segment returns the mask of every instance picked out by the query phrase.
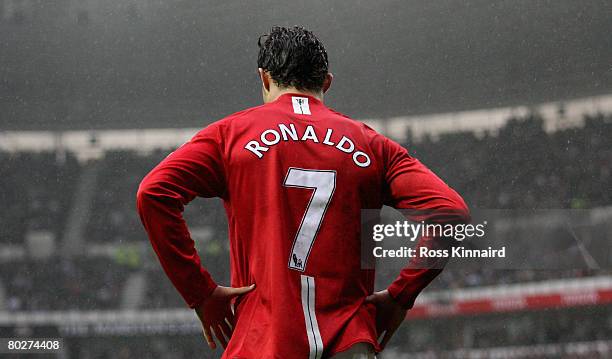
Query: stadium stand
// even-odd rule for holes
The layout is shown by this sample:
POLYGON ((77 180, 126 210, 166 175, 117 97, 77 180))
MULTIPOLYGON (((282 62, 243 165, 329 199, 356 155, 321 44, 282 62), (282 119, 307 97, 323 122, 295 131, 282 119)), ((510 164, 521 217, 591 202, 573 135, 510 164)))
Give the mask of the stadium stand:
POLYGON ((0 185, 2 189, 2 200, 3 204, 0 208, 0 244, 14 244, 21 243, 29 231, 48 231, 54 238, 62 235, 64 214, 70 206, 69 193, 79 173, 79 165, 74 156, 57 157, 56 153, 14 153, 0 152, 0 160, 3 164, 0 168, 0 185))
MULTIPOLYGON (((159 161, 194 131, 181 129, 169 137, 163 132, 140 133, 140 147, 132 148, 107 141, 103 132, 82 137, 67 133, 61 150, 54 147, 57 141, 42 140, 33 133, 29 142, 5 133, 0 158, 3 162, 0 177, 4 207, 0 207, 0 330, 5 337, 24 326, 46 326, 80 344, 71 357, 134 357, 140 345, 153 345, 146 356, 185 358, 205 352, 196 322, 158 265, 134 209, 138 181, 159 161), (71 217, 79 197, 74 188, 82 188, 90 208, 83 224, 71 217), (73 321, 62 321, 62 312, 76 310, 73 321), (145 318, 142 323, 130 323, 127 313, 145 318), (15 149, 37 143, 44 148, 36 150, 15 149), (69 147, 73 145, 84 146, 81 152, 69 147), (21 313, 18 325, 12 313, 21 313)), ((544 358, 551 355, 561 358, 605 358, 612 354, 612 286, 608 288, 610 272, 604 265, 539 270, 531 268, 490 270, 477 265, 465 265, 458 269, 450 267, 426 290, 409 316, 409 321, 394 340, 409 343, 417 358, 454 357, 544 358), (514 347, 499 347, 498 343, 513 343, 514 347), (598 320, 579 320, 587 315, 598 320)), ((550 119, 535 112, 510 117, 496 127, 478 131, 462 128, 449 131, 420 131, 418 126, 406 127, 399 139, 407 149, 460 192, 473 209, 543 209, 585 210, 598 220, 587 226, 581 234, 609 239, 612 198, 612 114, 589 113, 570 125, 550 128, 550 119)), ((221 201, 196 199, 184 212, 205 264, 220 283, 229 283, 229 271, 226 221, 221 201)), ((556 258, 530 258, 546 266, 556 258)), ((516 232, 503 237, 512 242, 516 232)), ((552 242, 555 238, 542 237, 542 242, 552 242)))
POLYGON ((132 269, 130 266, 107 258, 60 258, 54 256, 43 260, 35 260, 31 259, 12 262, 7 262, 0 264, 0 280, 5 288, 6 298, 5 309, 11 312, 20 311, 63 310, 77 309, 86 310, 101 310, 118 308, 120 295, 126 278, 132 269))
MULTIPOLYGON (((425 136, 418 140, 407 139, 405 146, 418 158, 459 191, 473 208, 543 209, 548 208, 585 209, 612 204, 612 154, 609 147, 612 134, 612 115, 587 116, 582 127, 565 129, 548 133, 543 129, 543 119, 535 115, 524 117, 511 119, 496 133, 477 136, 471 132, 441 134, 435 138, 425 136)), ((5 152, 0 154, 5 160, 3 186, 9 206, 2 208, 2 242, 13 244, 24 243, 29 233, 46 229, 59 241, 66 226, 71 194, 85 165, 70 154, 62 156, 47 152, 10 154, 5 152), (26 181, 31 173, 45 174, 26 181)), ((146 236, 141 228, 134 207, 135 194, 140 179, 170 151, 158 150, 144 155, 132 150, 105 151, 102 158, 90 161, 98 162, 98 176, 92 198, 92 209, 83 236, 88 243, 115 245, 130 243, 140 246, 143 258, 149 258, 146 236)), ((203 245, 204 259, 221 280, 227 280, 227 264, 226 223, 220 201, 196 200, 186 211, 186 218, 197 241, 203 245)), ((565 271, 503 270, 491 272, 476 267, 466 272, 447 271, 433 284, 433 288, 456 288, 586 276, 602 273, 585 269, 573 269, 565 271)), ((147 270, 148 278, 163 277, 161 281, 150 280, 145 303, 155 307, 178 306, 182 304, 159 270, 147 270)), ((44 309, 65 309, 64 305, 52 306, 44 309)), ((70 301, 71 305, 80 306, 78 302, 70 301)), ((72 277, 59 275, 69 281, 72 277)))

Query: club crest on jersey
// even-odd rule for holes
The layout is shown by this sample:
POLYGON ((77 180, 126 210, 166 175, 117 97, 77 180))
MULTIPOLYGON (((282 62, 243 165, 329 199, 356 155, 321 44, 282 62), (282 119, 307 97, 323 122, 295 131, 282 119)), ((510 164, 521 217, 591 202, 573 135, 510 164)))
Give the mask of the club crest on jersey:
POLYGON ((302 97, 292 96, 292 101, 294 113, 298 114, 307 115, 311 115, 308 99, 307 97, 302 97))
POLYGON ((277 128, 272 128, 264 130, 261 134, 259 140, 252 140, 247 143, 244 148, 252 153, 259 159, 263 158, 265 153, 273 146, 277 144, 281 141, 294 141, 297 143, 304 141, 311 141, 318 144, 325 145, 347 154, 351 155, 353 162, 358 166, 363 168, 367 167, 372 163, 369 155, 363 151, 357 149, 355 143, 351 139, 346 136, 334 136, 334 130, 330 128, 327 129, 324 137, 317 133, 312 125, 306 126, 303 132, 299 134, 294 123, 286 124, 280 123, 277 128))

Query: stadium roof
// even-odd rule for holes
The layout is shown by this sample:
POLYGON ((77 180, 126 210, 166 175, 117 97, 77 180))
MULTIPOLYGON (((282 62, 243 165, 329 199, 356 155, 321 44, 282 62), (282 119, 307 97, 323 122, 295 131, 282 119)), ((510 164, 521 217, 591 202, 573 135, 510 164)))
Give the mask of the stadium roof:
POLYGON ((79 1, 58 1, 0 2, 0 129, 54 129, 200 127, 228 114, 261 103, 256 74, 257 37, 274 25, 302 24, 316 31, 327 46, 336 82, 326 100, 332 107, 355 118, 377 118, 520 105, 601 94, 612 91, 612 42, 611 1, 551 1, 447 0, 435 2, 411 1, 322 1, 304 2, 268 1, 226 2, 186 0, 179 1, 121 0, 79 1))
MULTIPOLYGON (((526 119, 533 113, 542 117, 544 130, 548 132, 583 126, 585 121, 585 116, 594 116, 612 113, 612 95, 604 95, 563 102, 552 102, 539 104, 529 108, 524 106, 496 108, 414 116, 404 116, 382 119, 364 119, 363 121, 376 130, 402 143, 413 140, 418 141, 426 137, 434 139, 445 134, 461 132, 471 132, 478 136, 497 133, 510 119, 526 119)), ((70 151, 76 154, 78 159, 85 160, 102 156, 106 151, 121 150, 132 150, 143 153, 149 153, 156 150, 165 150, 177 148, 198 132, 199 128, 143 128, 139 129, 111 129, 55 131, 44 130, 0 131, 0 150, 12 152, 70 151)))

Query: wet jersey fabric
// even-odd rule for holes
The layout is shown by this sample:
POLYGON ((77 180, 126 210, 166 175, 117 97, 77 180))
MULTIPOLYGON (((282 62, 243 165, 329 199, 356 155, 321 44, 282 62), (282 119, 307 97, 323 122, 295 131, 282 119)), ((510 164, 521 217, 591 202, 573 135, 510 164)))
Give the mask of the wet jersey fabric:
MULTIPOLYGON (((257 287, 236 302, 237 323, 223 358, 324 358, 347 349, 357 342, 371 343, 377 348, 374 305, 364 304, 364 298, 373 292, 374 270, 361 267, 360 218, 362 209, 378 209, 385 205, 401 208, 422 209, 465 209, 465 204, 459 195, 399 145, 366 126, 328 108, 317 98, 300 94, 284 94, 273 102, 236 113, 208 126, 171 154, 146 176, 138 191, 138 210, 154 249, 166 273, 190 307, 194 307, 206 299, 217 285, 205 269, 206 253, 202 253, 203 267, 182 216, 183 206, 196 197, 219 197, 223 199, 229 225, 231 286, 238 287, 255 283, 257 287)), ((406 308, 410 308, 419 292, 439 273, 440 269, 412 269, 406 268, 390 286, 388 291, 406 308)))

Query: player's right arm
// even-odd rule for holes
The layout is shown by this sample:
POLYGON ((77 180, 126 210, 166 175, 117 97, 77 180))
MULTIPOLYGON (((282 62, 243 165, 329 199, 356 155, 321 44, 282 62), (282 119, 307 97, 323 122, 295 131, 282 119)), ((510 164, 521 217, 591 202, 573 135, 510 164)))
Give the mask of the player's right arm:
POLYGON ((217 286, 209 273, 202 265, 183 216, 183 207, 196 197, 223 197, 225 190, 225 179, 220 145, 222 139, 217 125, 212 125, 198 133, 195 137, 168 156, 143 179, 137 192, 137 209, 155 252, 165 272, 190 307, 195 309, 203 325, 203 331, 210 347, 216 347, 210 332, 214 332, 221 344, 226 347, 226 338, 231 337, 231 328, 227 325, 226 320, 233 324, 233 314, 230 306, 232 298, 250 291, 253 287, 233 288, 217 286))
POLYGON ((193 308, 205 300, 217 286, 206 269, 201 266, 201 262, 183 216, 184 206, 193 200, 196 196, 207 197, 219 196, 224 190, 223 168, 216 140, 216 130, 210 126, 173 152, 159 164, 142 180, 137 193, 137 209, 153 248, 165 272, 190 307, 193 308))

